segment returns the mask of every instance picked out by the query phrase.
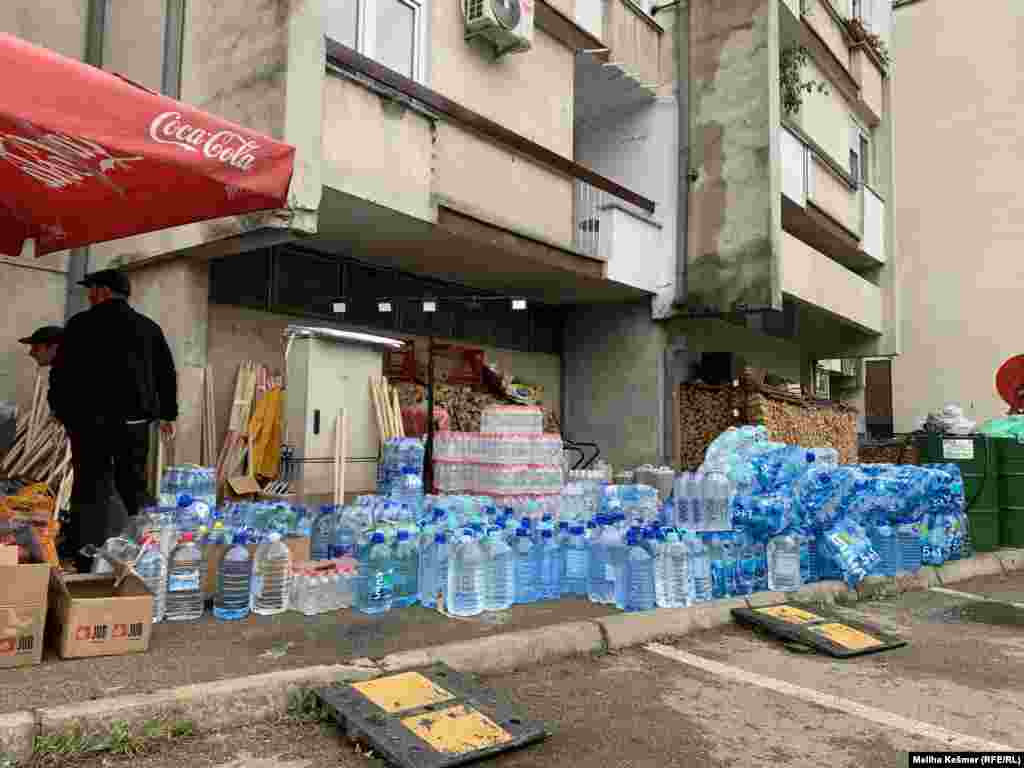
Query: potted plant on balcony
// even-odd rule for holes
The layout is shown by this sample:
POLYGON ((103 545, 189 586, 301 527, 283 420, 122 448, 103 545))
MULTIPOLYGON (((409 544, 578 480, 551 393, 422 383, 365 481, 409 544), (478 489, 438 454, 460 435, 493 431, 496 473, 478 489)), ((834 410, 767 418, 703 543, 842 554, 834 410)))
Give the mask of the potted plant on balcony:
POLYGON ((848 34, 856 47, 864 47, 872 53, 883 69, 888 69, 891 63, 891 56, 885 43, 878 34, 874 33, 866 27, 861 19, 855 16, 849 19, 846 24, 848 34))

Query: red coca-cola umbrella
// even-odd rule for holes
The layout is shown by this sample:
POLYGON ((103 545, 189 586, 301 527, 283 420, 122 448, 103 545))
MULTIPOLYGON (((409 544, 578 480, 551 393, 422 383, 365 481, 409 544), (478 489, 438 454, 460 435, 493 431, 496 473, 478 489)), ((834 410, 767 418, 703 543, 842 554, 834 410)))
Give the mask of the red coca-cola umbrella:
POLYGON ((294 148, 136 85, 124 79, 5 34, 0 34, 0 72, 8 73, 0 92, 0 253, 18 256, 26 240, 35 239, 37 255, 215 218, 284 207, 293 168, 294 148))

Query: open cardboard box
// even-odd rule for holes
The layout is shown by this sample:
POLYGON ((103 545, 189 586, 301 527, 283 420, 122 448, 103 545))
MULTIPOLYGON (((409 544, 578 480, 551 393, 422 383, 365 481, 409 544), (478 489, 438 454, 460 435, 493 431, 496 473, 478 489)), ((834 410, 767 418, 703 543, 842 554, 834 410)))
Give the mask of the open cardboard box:
POLYGON ((43 638, 47 613, 47 586, 50 576, 51 567, 48 563, 38 564, 17 564, 17 546, 2 548, 14 551, 15 564, 0 565, 0 669, 39 664, 42 660, 43 638))
POLYGON ((67 575, 54 568, 50 580, 50 631, 55 640, 59 656, 64 659, 116 655, 147 651, 152 628, 153 598, 141 578, 123 563, 113 561, 113 573, 98 575, 67 575))

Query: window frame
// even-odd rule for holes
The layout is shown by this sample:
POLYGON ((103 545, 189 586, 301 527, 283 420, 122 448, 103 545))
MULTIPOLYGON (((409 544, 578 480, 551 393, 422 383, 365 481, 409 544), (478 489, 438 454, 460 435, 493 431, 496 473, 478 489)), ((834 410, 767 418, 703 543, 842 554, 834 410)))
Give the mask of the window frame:
MULTIPOLYGON (((418 83, 425 83, 426 78, 427 24, 427 0, 393 0, 413 11, 413 32, 412 71, 409 75, 392 69, 418 83)), ((377 4, 382 0, 349 0, 356 3, 356 31, 355 50, 362 55, 384 66, 388 66, 376 57, 377 29, 377 4)))
POLYGON ((871 186, 873 175, 873 157, 872 138, 870 132, 855 120, 851 120, 851 138, 849 152, 850 173, 858 187, 871 186))

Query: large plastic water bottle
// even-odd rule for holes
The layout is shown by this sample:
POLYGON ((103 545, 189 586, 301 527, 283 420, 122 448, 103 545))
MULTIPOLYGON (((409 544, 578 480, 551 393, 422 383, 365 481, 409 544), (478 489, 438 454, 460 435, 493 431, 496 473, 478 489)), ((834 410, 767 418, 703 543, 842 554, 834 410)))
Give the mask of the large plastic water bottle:
POLYGON ((685 494, 689 504, 689 513, 687 519, 686 528, 691 531, 696 532, 705 530, 705 508, 703 494, 703 475, 698 472, 687 475, 685 489, 685 494))
POLYGON ((164 619, 167 582, 167 562, 162 554, 159 540, 147 538, 143 541, 142 552, 135 565, 135 570, 153 596, 153 622, 158 623, 164 619))
POLYGON ((817 542, 815 537, 808 532, 802 531, 797 534, 800 545, 800 562, 801 580, 802 584, 808 584, 813 583, 819 580, 818 571, 817 542))
POLYGON ((266 616, 280 614, 288 609, 291 591, 291 555, 287 546, 282 540, 280 534, 275 532, 270 534, 268 541, 260 545, 254 557, 252 587, 252 611, 257 614, 266 616))
POLYGON ((755 591, 766 591, 768 588, 768 576, 767 549, 764 542, 758 541, 753 544, 756 560, 755 583, 755 591))
POLYGON ((607 518, 597 514, 588 544, 588 596, 591 602, 598 603, 607 603, 606 595, 607 575, 607 552, 604 540, 604 529, 608 523, 607 518))
POLYGON ((702 483, 705 530, 723 531, 732 529, 730 502, 732 494, 732 486, 725 474, 717 471, 711 471, 705 475, 702 483))
POLYGON ((689 535, 688 540, 690 555, 691 581, 692 599, 694 603, 712 600, 711 558, 705 543, 699 535, 689 535))
POLYGON ((736 596, 747 596, 756 591, 757 571, 757 551, 749 536, 743 535, 736 542, 736 596))
POLYGON ((516 555, 504 537, 504 525, 496 525, 489 529, 487 538, 484 543, 487 558, 486 562, 484 607, 485 611, 500 611, 509 609, 515 600, 516 568, 516 555))
POLYGON ((692 593, 691 556, 688 544, 684 541, 682 536, 675 530, 671 530, 666 533, 664 548, 660 551, 665 562, 663 568, 665 583, 665 607, 676 608, 692 605, 692 593))
POLYGON ((448 575, 448 589, 446 595, 448 614, 459 617, 468 617, 478 615, 483 612, 484 606, 486 555, 472 529, 467 528, 460 539, 454 544, 450 559, 448 575))
POLYGON ((358 607, 361 612, 368 614, 380 614, 388 611, 392 608, 393 592, 393 565, 391 548, 387 545, 384 533, 374 532, 370 538, 368 551, 365 558, 360 560, 358 582, 358 607))
POLYGON ((529 528, 519 527, 516 532, 513 548, 515 555, 516 572, 515 583, 515 594, 514 603, 521 604, 536 602, 539 598, 540 590, 538 566, 539 562, 535 551, 536 547, 531 536, 529 528))
POLYGON ((252 574, 252 559, 245 544, 246 540, 244 533, 235 534, 233 543, 223 555, 218 569, 217 590, 215 594, 213 612, 215 617, 221 620, 239 620, 249 616, 252 574))
POLYGON ((202 590, 202 581, 206 571, 202 570, 203 563, 200 548, 194 543, 192 532, 186 532, 181 537, 180 543, 172 552, 168 567, 165 620, 170 621, 180 621, 195 620, 202 617, 204 610, 202 590))
POLYGON ((436 607, 438 591, 442 591, 447 587, 449 546, 446 534, 440 531, 434 534, 433 540, 424 547, 420 555, 420 603, 426 607, 436 607))
POLYGON ((395 568, 393 607, 404 607, 414 604, 418 598, 419 557, 416 545, 407 530, 399 530, 393 553, 395 568))
POLYGON ((608 557, 609 570, 608 603, 613 604, 621 610, 625 610, 628 588, 628 581, 629 575, 627 571, 628 547, 627 538, 629 531, 634 531, 639 538, 640 532, 633 528, 627 529, 621 515, 616 515, 616 524, 607 527, 608 535, 606 546, 608 557))
POLYGON ((769 542, 767 547, 768 561, 768 586, 771 591, 797 591, 801 585, 800 562, 800 546, 799 539, 794 535, 786 534, 772 538, 769 542))
POLYGON ((900 553, 900 570, 909 573, 914 573, 921 569, 922 561, 922 544, 919 524, 902 524, 897 527, 896 534, 897 545, 900 553))
POLYGON ((337 509, 331 505, 322 505, 318 515, 314 522, 311 537, 311 556, 314 561, 318 561, 330 559, 330 553, 336 520, 337 509))
POLYGON ((625 582, 624 609, 628 611, 645 611, 655 608, 655 559, 645 542, 649 544, 653 535, 649 529, 641 534, 634 528, 628 533, 626 541, 625 582))
POLYGON ((543 529, 541 536, 541 541, 538 555, 540 563, 540 598, 544 600, 558 599, 561 594, 561 550, 551 529, 543 529))
POLYGON ((563 549, 564 564, 561 594, 585 597, 588 593, 588 577, 589 573, 588 550, 588 543, 584 536, 584 528, 580 525, 572 525, 569 531, 569 537, 563 549))

